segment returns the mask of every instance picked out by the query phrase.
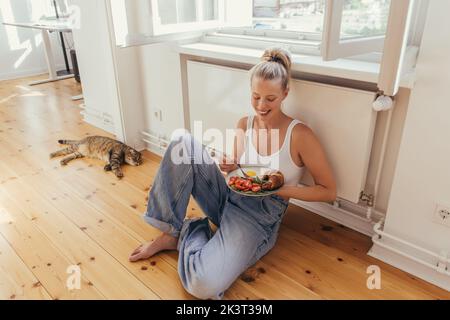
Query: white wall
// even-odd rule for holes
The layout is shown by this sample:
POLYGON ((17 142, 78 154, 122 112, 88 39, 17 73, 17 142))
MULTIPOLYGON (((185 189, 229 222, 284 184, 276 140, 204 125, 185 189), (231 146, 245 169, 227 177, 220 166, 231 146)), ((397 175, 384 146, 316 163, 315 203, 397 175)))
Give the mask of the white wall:
POLYGON ((437 224, 433 220, 433 214, 437 202, 450 204, 450 132, 450 110, 449 106, 450 96, 450 35, 450 21, 447 14, 450 10, 450 1, 430 1, 429 13, 420 54, 417 66, 417 81, 411 95, 406 121, 389 204, 385 226, 385 231, 392 234, 439 253, 443 248, 450 252, 450 228, 437 224))
POLYGON ((173 51, 169 45, 162 44, 144 46, 140 48, 142 82, 145 99, 145 129, 153 134, 160 135, 170 138, 173 131, 180 128, 184 128, 184 121, 183 104, 181 72, 180 58, 179 54, 173 51), (162 122, 158 121, 152 114, 158 109, 162 110, 162 122))
POLYGON ((105 3, 103 0, 90 1, 80 0, 73 0, 71 3, 80 7, 81 13, 80 29, 73 30, 73 34, 79 67, 85 105, 85 120, 112 133, 116 133, 117 126, 120 126, 120 112, 115 75, 115 65, 113 59, 113 53, 111 49, 105 3))
POLYGON ((79 6, 81 13, 81 23, 80 28, 73 31, 83 91, 85 109, 83 113, 85 121, 115 134, 118 139, 137 149, 142 149, 144 145, 141 139, 141 131, 145 128, 144 105, 145 97, 142 90, 141 69, 141 61, 138 48, 119 48, 115 46, 115 37, 111 27, 111 22, 107 8, 107 0, 97 0, 93 1, 81 0, 71 0, 72 4, 79 6))
MULTIPOLYGON (((43 13, 41 0, 0 0, 0 80, 29 76, 48 72, 42 40, 41 32, 36 30, 3 25, 2 22, 25 22, 36 21, 43 13)), ((65 66, 59 35, 54 33, 50 35, 52 42, 52 46, 58 70, 64 70, 65 66)), ((72 38, 70 34, 66 34, 67 41, 66 46, 72 43, 72 38)), ((69 64, 71 58, 68 54, 69 64)))
POLYGON ((145 121, 145 95, 143 89, 143 69, 140 56, 140 51, 136 48, 132 47, 130 48, 115 48, 116 73, 121 109, 123 141, 134 148, 139 150, 144 149, 145 145, 142 139, 141 132, 146 128, 145 121))

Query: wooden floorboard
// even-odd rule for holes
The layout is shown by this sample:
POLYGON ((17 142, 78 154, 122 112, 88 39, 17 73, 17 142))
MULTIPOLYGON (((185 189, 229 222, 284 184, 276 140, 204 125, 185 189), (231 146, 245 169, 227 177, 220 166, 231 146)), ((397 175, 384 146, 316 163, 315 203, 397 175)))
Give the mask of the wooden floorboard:
MULTIPOLYGON (((74 264, 67 257, 54 246, 51 240, 34 225, 32 220, 26 219, 23 213, 15 204, 2 194, 0 194, 0 198, 2 205, 2 213, 0 227, 0 233, 23 260, 30 270, 39 280, 39 284, 45 288, 53 299, 104 299, 104 297, 89 280, 84 276, 81 277, 80 288, 76 290, 68 290, 67 286, 68 266, 74 264)), ((15 293, 16 297, 20 295, 15 293)))
MULTIPOLYGON (((143 165, 138 167, 124 166, 125 179, 119 180, 110 172, 103 172, 104 163, 97 160, 79 159, 62 168, 58 159, 49 159, 49 154, 59 148, 58 139, 80 139, 89 135, 112 135, 83 122, 77 102, 71 101, 71 96, 79 94, 82 89, 73 79, 32 87, 25 84, 40 77, 25 79, 0 82, 0 212, 0 299, 195 299, 183 289, 177 273, 178 252, 164 252, 146 261, 130 264, 128 257, 131 251, 142 242, 150 240, 160 232, 143 221, 142 216, 146 209, 148 195, 158 170, 160 157, 145 151, 143 165), (67 283, 69 266, 78 266, 81 271, 81 289, 69 291, 67 283)), ((274 249, 239 277, 226 293, 226 299, 450 299, 450 293, 368 256, 371 243, 370 238, 295 206, 290 206, 280 231, 279 239, 274 249), (368 290, 367 285, 367 266, 378 265, 382 272, 382 290, 368 290)), ((190 217, 203 215, 199 207, 192 198, 186 213, 190 217)))
POLYGON ((0 235, 0 299, 20 300, 25 299, 52 299, 46 288, 42 286, 40 281, 31 271, 22 259, 17 254, 3 236, 0 235))

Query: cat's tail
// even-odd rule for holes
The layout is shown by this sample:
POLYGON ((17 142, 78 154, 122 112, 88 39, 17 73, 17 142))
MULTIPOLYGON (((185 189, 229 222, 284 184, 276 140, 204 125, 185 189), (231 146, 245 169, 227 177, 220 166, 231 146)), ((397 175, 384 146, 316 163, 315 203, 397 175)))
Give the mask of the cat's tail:
POLYGON ((60 144, 67 145, 74 145, 79 143, 79 141, 73 140, 58 140, 59 145, 60 144))

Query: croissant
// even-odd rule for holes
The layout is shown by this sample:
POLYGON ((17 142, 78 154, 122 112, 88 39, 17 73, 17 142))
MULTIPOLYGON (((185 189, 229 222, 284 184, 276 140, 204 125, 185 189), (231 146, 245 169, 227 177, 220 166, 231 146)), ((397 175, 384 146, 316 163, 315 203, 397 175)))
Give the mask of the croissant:
POLYGON ((283 174, 279 171, 274 171, 273 173, 267 174, 263 176, 263 180, 268 180, 268 182, 264 183, 261 188, 264 190, 269 191, 277 189, 281 187, 284 183, 284 178, 283 174))

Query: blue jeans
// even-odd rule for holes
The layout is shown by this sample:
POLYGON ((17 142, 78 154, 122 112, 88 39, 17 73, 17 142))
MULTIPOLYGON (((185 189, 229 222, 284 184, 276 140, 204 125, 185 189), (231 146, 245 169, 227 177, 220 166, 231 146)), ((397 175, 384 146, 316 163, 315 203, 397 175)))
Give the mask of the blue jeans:
POLYGON ((164 156, 149 196, 147 211, 143 217, 148 223, 166 233, 179 238, 178 245, 179 254, 178 269, 182 284, 189 293, 201 299, 221 299, 224 293, 245 270, 254 264, 274 246, 282 218, 288 205, 287 201, 276 195, 264 197, 246 197, 230 191, 222 174, 203 146, 190 135, 186 134, 171 142, 164 156), (207 217, 199 219, 185 219, 186 212, 191 193, 207 217), (178 153, 188 160, 178 165, 172 161, 173 155, 178 153), (217 232, 213 234, 208 222, 209 219, 218 227, 217 232))

